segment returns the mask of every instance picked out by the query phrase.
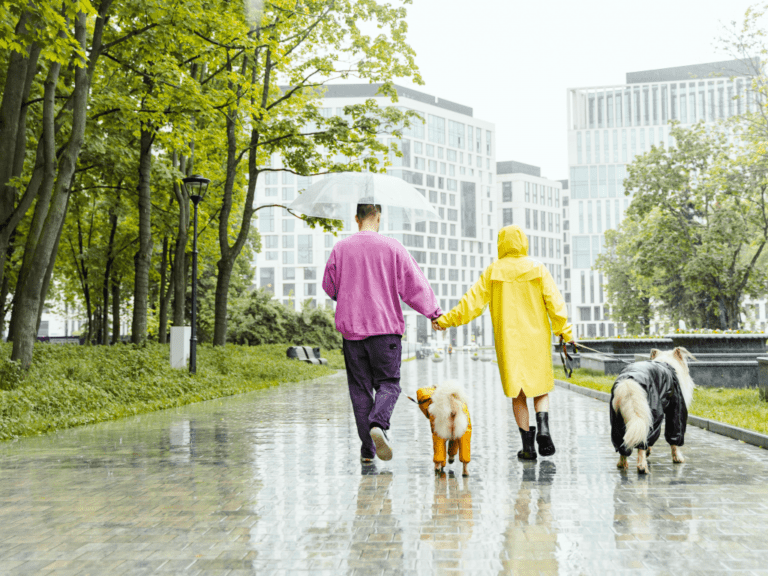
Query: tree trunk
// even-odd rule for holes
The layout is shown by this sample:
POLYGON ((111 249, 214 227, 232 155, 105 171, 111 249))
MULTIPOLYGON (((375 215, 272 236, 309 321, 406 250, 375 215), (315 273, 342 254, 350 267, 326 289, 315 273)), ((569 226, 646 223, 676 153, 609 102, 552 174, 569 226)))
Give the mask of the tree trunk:
POLYGON ((163 240, 161 263, 159 291, 159 325, 158 338, 160 344, 167 344, 167 307, 168 301, 165 296, 166 296, 165 286, 167 271, 168 237, 166 235, 163 240))
MULTIPOLYGON (((38 311, 37 328, 36 333, 38 332, 45 303, 52 275, 54 268, 60 242, 61 235, 62 235, 65 222, 65 218, 62 218, 59 229, 52 252, 51 253, 47 269, 46 269, 41 290, 41 295, 38 307, 38 311)), ((67 193, 67 200, 69 197, 69 193, 67 193)), ((66 212, 66 205, 64 209, 66 212)))
POLYGON ((227 260, 223 258, 218 261, 217 266, 218 270, 215 297, 215 320, 213 344, 216 346, 224 346, 226 342, 228 291, 234 262, 234 258, 227 260))
MULTIPOLYGON (((40 53, 40 47, 35 43, 30 46, 27 55, 22 55, 17 52, 11 52, 6 78, 23 79, 25 81, 6 82, 0 112, 0 285, 4 279, 4 266, 11 236, 19 222, 29 209, 34 196, 26 194, 16 206, 17 188, 8 185, 9 180, 22 174, 26 151, 27 137, 26 119, 29 107, 24 105, 29 96, 37 70, 37 63, 40 53)), ((21 16, 16 31, 25 29, 26 13, 21 16)))
MULTIPOLYGON (((114 206, 110 212, 109 222, 110 220, 110 233, 107 251, 107 261, 102 286, 102 306, 101 329, 102 337, 100 342, 103 346, 109 344, 109 324, 108 320, 109 304, 110 280, 114 258, 114 240, 116 233, 118 222, 118 218, 114 206)), ((119 192, 116 200, 119 201, 119 192)))
POLYGON ((112 300, 112 319, 113 323, 112 336, 112 344, 116 344, 120 342, 121 334, 120 309, 120 291, 121 279, 116 275, 114 275, 111 282, 112 300))
POLYGON ((143 123, 141 130, 140 156, 139 163, 138 207, 139 215, 139 248, 134 257, 135 268, 134 301, 131 334, 131 340, 135 345, 143 342, 147 336, 147 322, 149 287, 149 272, 151 263, 152 245, 151 220, 151 185, 152 147, 155 136, 154 130, 143 123))
MULTIPOLYGON (((188 240, 190 206, 187 193, 178 182, 174 182, 174 192, 179 206, 178 227, 174 258, 172 268, 172 283, 174 287, 173 326, 185 326, 185 313, 187 274, 186 251, 188 240)), ((182 173, 186 173, 187 165, 187 158, 182 155, 179 162, 179 168, 182 173)), ((176 167, 176 154, 174 151, 173 158, 174 167, 176 167)))
MULTIPOLYGON (((55 181, 44 225, 32 259, 24 285, 17 287, 14 308, 14 316, 19 308, 19 320, 14 335, 12 360, 19 360, 24 368, 28 368, 31 363, 40 301, 48 267, 55 255, 53 251, 57 243, 63 218, 65 217, 69 190, 83 140, 86 122, 90 80, 89 69, 77 67, 74 73, 75 81, 72 96, 72 111, 71 130, 68 141, 62 149, 55 181)), ((82 50, 85 50, 87 29, 86 15, 80 12, 76 17, 75 30, 75 37, 82 50)), ((98 19, 94 36, 94 49, 91 53, 91 59, 98 56, 96 48, 96 37, 100 38, 100 31, 103 27, 103 17, 98 19)), ((44 130, 49 131, 53 129, 53 118, 45 125, 44 130)), ((54 98, 55 86, 51 94, 46 85, 46 97, 54 98)), ((101 6, 110 4, 106 0, 101 6)), ((46 149, 49 142, 46 138, 46 149)))
MULTIPOLYGON (((34 214, 28 231, 16 288, 17 297, 14 301, 9 333, 9 339, 15 341, 19 335, 19 323, 23 314, 34 312, 35 320, 37 317, 37 304, 30 305, 26 310, 22 302, 34 297, 27 285, 33 265, 43 263, 35 262, 38 244, 46 226, 51 206, 51 199, 56 182, 55 104, 55 94, 61 65, 55 62, 50 68, 45 82, 43 106, 43 130, 38 151, 38 159, 42 157, 40 190, 34 214)), ((43 260, 47 264, 48 256, 43 260)), ((58 222, 55 229, 58 230, 58 222)))
POLYGON ((3 279, 0 285, 0 341, 1 343, 5 330, 5 326, 6 306, 7 298, 9 291, 9 280, 7 274, 3 279))

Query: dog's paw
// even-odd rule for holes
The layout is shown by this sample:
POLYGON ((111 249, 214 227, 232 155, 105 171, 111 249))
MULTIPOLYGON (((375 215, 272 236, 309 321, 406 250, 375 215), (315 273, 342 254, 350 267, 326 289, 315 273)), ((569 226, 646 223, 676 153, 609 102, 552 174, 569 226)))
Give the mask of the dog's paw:
POLYGON ((620 456, 620 458, 617 464, 617 468, 622 469, 628 469, 628 461, 626 457, 624 456, 620 456))
POLYGON ((649 471, 649 469, 646 462, 642 464, 638 464, 637 468, 638 474, 647 474, 649 471))
POLYGON ((454 457, 450 457, 448 460, 449 465, 450 464, 453 464, 455 460, 455 458, 454 457))

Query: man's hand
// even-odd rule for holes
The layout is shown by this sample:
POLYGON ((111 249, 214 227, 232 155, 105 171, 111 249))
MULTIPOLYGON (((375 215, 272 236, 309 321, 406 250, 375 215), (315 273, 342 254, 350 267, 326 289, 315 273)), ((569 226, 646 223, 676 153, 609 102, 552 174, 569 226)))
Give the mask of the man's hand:
POLYGON ((438 323, 438 319, 434 319, 433 321, 432 319, 432 326, 433 330, 438 331, 445 331, 446 329, 447 328, 442 328, 438 323))

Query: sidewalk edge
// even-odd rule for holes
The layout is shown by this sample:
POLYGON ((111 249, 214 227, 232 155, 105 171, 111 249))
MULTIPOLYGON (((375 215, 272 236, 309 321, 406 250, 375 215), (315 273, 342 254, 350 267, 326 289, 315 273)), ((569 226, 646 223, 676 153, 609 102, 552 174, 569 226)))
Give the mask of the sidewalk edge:
MULTIPOLYGON (((688 423, 703 429, 765 449, 768 449, 768 435, 764 435, 756 432, 731 425, 701 417, 690 415, 688 417, 688 423)), ((555 384, 559 386, 580 394, 599 400, 606 402, 610 402, 610 394, 603 392, 583 387, 560 380, 555 379, 555 384)))

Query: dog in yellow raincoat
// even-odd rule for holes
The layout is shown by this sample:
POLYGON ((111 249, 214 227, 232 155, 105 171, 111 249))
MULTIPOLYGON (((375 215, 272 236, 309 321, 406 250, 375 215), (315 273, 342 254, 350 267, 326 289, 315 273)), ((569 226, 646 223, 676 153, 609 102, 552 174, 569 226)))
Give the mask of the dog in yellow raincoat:
POLYGON ((447 381, 436 387, 425 387, 417 390, 417 401, 422 412, 430 421, 433 443, 434 455, 433 459, 436 472, 442 471, 446 464, 446 442, 448 442, 448 462, 452 464, 457 453, 463 465, 463 475, 468 477, 468 465, 470 461, 470 448, 472 427, 467 402, 464 396, 463 390, 457 382, 447 381))
POLYGON ((548 416, 549 403, 548 394, 554 387, 551 340, 552 333, 566 342, 573 341, 572 326, 567 320, 567 309, 563 298, 546 266, 528 256, 528 238, 520 227, 512 225, 501 228, 498 237, 498 258, 485 269, 480 278, 453 309, 433 322, 433 328, 441 330, 466 324, 478 316, 490 305, 497 357, 503 389, 506 396, 513 398, 513 409, 524 447, 518 454, 521 459, 532 460, 537 458, 534 436, 542 456, 549 456, 555 453, 555 447, 550 434, 548 416), (538 434, 535 426, 529 426, 528 397, 534 397, 538 434))

